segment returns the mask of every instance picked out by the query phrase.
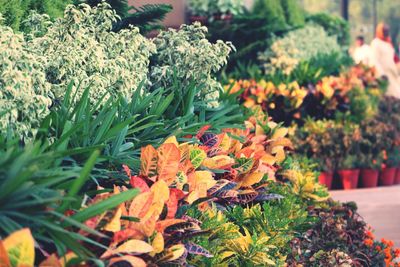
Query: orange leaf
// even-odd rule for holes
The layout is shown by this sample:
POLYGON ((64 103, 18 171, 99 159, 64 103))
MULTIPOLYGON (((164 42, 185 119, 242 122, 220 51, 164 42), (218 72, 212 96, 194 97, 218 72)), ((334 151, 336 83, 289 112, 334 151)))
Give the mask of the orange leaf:
POLYGON ((147 177, 152 180, 155 181, 157 173, 157 159, 158 155, 156 150, 153 146, 149 145, 141 148, 141 170, 140 174, 147 177))
POLYGON ((241 182, 241 186, 244 187, 252 186, 253 185, 261 181, 264 175, 265 174, 258 172, 254 172, 256 173, 252 173, 246 176, 245 177, 241 182))
MULTIPOLYGON (((58 258, 55 254, 52 254, 45 260, 39 264, 39 267, 61 267, 63 266, 58 258)), ((4 266, 2 265, 0 265, 0 266, 4 266)))
POLYGON ((107 258, 113 255, 120 253, 139 254, 143 254, 148 253, 153 251, 153 247, 149 244, 144 241, 135 239, 131 239, 119 246, 115 249, 111 249, 105 252, 104 253, 101 257, 102 258, 107 258))
POLYGON ((174 218, 176 213, 178 209, 178 198, 175 192, 171 191, 173 192, 170 192, 170 197, 167 203, 167 208, 168 210, 166 218, 171 219, 169 218, 174 218))
POLYGON ((129 216, 134 217, 141 218, 147 213, 151 206, 153 202, 154 197, 154 193, 152 192, 146 192, 138 195, 133 199, 131 204, 129 208, 129 216))
POLYGON ((165 180, 169 186, 175 179, 179 168, 180 158, 180 152, 177 146, 171 143, 163 144, 157 149, 158 155, 158 162, 157 167, 158 179, 165 180))
POLYGON ((113 237, 113 243, 117 244, 128 239, 140 239, 144 238, 144 235, 139 231, 135 229, 129 228, 122 230, 115 233, 113 237))
POLYGON ((147 265, 145 262, 145 261, 138 257, 127 255, 123 256, 110 259, 108 266, 108 267, 115 266, 119 266, 118 262, 119 263, 121 263, 121 267, 123 265, 125 266, 127 261, 130 265, 130 266, 137 267, 146 267, 147 265))
POLYGON ((182 219, 168 219, 166 220, 159 221, 156 223, 156 227, 157 231, 163 233, 166 228, 172 225, 173 225, 184 222, 186 221, 182 219))
POLYGON ((4 246, 2 241, 0 239, 0 266, 5 267, 11 267, 11 264, 9 259, 8 254, 4 246))

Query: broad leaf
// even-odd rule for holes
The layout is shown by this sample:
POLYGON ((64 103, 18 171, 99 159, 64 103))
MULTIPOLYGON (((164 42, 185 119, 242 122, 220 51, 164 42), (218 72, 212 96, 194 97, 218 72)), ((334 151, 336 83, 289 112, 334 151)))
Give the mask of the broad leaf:
POLYGON ((8 236, 3 242, 4 247, 7 252, 10 262, 12 266, 34 266, 35 251, 34 246, 34 240, 32 236, 31 231, 27 228, 23 229, 15 232, 8 236))
POLYGON ((141 163, 141 170, 140 174, 143 176, 149 177, 153 182, 157 174, 157 162, 158 154, 156 150, 153 146, 149 145, 145 147, 141 147, 141 159, 140 157, 141 163))
POLYGON ((180 152, 178 148, 175 144, 168 143, 162 145, 157 149, 158 155, 157 171, 158 175, 158 179, 164 180, 169 186, 175 179, 179 168, 180 158, 180 152))

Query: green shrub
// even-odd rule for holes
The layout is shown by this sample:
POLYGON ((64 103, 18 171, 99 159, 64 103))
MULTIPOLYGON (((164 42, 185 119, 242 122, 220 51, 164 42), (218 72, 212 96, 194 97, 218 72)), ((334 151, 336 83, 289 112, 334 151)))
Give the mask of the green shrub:
POLYGON ((276 25, 276 28, 278 28, 282 29, 286 27, 286 22, 285 13, 282 7, 281 2, 280 0, 256 0, 253 7, 253 13, 257 15, 260 15, 266 18, 267 18, 267 23, 269 24, 276 25))
POLYGON ((324 13, 319 13, 310 15, 306 18, 307 22, 312 22, 319 25, 323 27, 327 33, 331 36, 337 36, 337 39, 340 45, 345 46, 350 46, 350 27, 348 22, 339 16, 331 15, 324 13))
POLYGON ((281 0, 281 4, 283 9, 285 13, 286 21, 289 25, 296 27, 303 26, 305 23, 305 17, 304 12, 298 3, 298 0, 281 0))
POLYGON ((50 92, 51 86, 46 79, 44 67, 42 63, 46 58, 42 54, 36 55, 27 50, 25 40, 21 34, 15 34, 10 27, 0 26, 0 123, 0 132, 12 131, 23 138, 32 138, 36 133, 41 121, 48 113, 48 108, 51 104, 50 92))
POLYGON ((198 23, 191 25, 182 25, 179 31, 172 29, 160 33, 153 41, 157 48, 157 54, 155 54, 151 69, 151 81, 167 88, 172 86, 176 80, 180 81, 184 88, 190 85, 194 81, 196 86, 202 86, 201 99, 204 99, 208 106, 218 106, 218 101, 219 93, 222 89, 221 84, 214 79, 213 75, 225 65, 229 54, 233 48, 230 43, 225 43, 219 40, 214 44, 210 43, 206 38, 207 28, 202 26, 198 23))
POLYGON ((41 14, 48 14, 52 19, 57 18, 62 16, 65 8, 70 2, 69 0, 0 0, 0 13, 3 13, 5 17, 5 25, 12 27, 15 31, 24 30, 26 29, 23 26, 23 21, 27 19, 31 11, 34 10, 41 14))
POLYGON ((282 38, 276 40, 271 46, 271 47, 259 56, 259 60, 263 63, 266 73, 271 73, 273 74, 281 70, 284 74, 289 75, 297 66, 301 61, 308 61, 317 56, 328 55, 335 53, 340 54, 341 49, 337 42, 336 37, 332 37, 327 34, 322 27, 313 25, 307 25, 306 27, 296 30, 290 32, 282 38))

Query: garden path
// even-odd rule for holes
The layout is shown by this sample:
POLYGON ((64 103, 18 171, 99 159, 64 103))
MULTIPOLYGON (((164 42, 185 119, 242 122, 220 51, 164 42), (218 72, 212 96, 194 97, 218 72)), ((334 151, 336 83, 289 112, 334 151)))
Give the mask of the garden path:
POLYGON ((359 213, 374 230, 375 228, 375 235, 377 239, 383 238, 394 241, 395 247, 400 248, 400 186, 393 186, 391 187, 380 187, 369 189, 361 189, 345 191, 332 191, 330 192, 333 199, 342 202, 355 201, 357 204, 359 213))

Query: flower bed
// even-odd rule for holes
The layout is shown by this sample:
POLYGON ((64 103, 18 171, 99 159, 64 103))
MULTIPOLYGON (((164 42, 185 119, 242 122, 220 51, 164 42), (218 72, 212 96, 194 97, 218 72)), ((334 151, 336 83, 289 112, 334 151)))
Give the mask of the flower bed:
MULTIPOLYGON (((0 26, 1 38, 7 37, 6 52, 0 54, 6 63, 0 71, 0 99, 9 107, 1 111, 0 159, 0 261, 2 266, 187 266, 284 266, 340 264, 393 264, 393 258, 399 254, 388 241, 376 242, 353 205, 336 203, 330 200, 326 188, 317 182, 318 172, 308 160, 296 160, 295 145, 290 139, 289 130, 265 115, 260 107, 242 108, 237 102, 235 95, 218 94, 221 86, 213 75, 223 66, 230 51, 230 45, 223 42, 211 43, 205 38, 206 29, 197 24, 163 32, 150 41, 133 28, 111 33, 116 16, 105 2, 94 8, 84 5, 78 7, 68 6, 64 18, 52 23, 46 23, 27 35, 16 34, 6 27, 0 26), (50 103, 28 106, 36 112, 27 112, 18 105, 31 95, 50 103), (83 43, 91 45, 89 50, 83 43)), ((278 94, 291 99, 288 107, 300 108, 305 97, 303 88, 294 83, 286 88, 269 85, 268 97, 278 94)))

